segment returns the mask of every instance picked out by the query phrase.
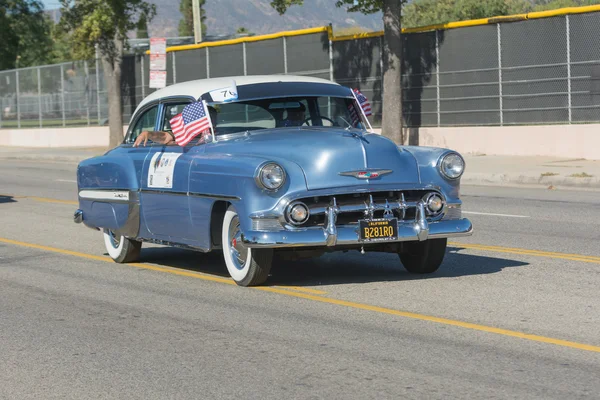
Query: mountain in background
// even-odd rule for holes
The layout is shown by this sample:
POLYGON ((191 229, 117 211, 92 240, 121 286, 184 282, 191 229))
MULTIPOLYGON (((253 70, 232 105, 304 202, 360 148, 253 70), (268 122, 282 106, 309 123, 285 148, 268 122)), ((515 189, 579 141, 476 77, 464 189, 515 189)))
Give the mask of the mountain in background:
MULTIPOLYGON (((264 34, 282 31, 324 26, 332 22, 334 30, 346 28, 359 28, 365 31, 383 30, 382 14, 365 15, 361 13, 348 13, 345 8, 336 8, 333 0, 304 0, 304 6, 292 6, 284 16, 280 16, 270 5, 270 0, 207 0, 205 6, 207 35, 228 35, 235 34, 238 28, 244 27, 254 34, 264 34)), ((155 0, 150 2, 157 5, 157 15, 149 25, 149 36, 168 37, 178 36, 178 25, 181 18, 178 0, 155 0)))

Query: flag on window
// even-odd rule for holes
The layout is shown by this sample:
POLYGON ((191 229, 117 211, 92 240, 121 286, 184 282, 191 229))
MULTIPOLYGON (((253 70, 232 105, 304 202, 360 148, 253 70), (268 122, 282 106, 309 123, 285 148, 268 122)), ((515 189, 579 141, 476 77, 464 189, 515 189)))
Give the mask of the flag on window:
POLYGON ((354 127, 358 126, 361 120, 359 115, 358 114, 357 109, 354 102, 353 102, 347 106, 350 114, 353 128, 354 127))
POLYGON ((194 138, 199 134, 213 128, 205 103, 203 101, 189 104, 184 108, 182 112, 171 119, 170 123, 176 143, 181 146, 185 146, 194 138))
POLYGON ((372 111, 371 106, 368 100, 359 90, 355 89, 353 89, 354 92, 357 100, 364 111, 364 112, 366 116, 370 116, 372 115, 372 111))

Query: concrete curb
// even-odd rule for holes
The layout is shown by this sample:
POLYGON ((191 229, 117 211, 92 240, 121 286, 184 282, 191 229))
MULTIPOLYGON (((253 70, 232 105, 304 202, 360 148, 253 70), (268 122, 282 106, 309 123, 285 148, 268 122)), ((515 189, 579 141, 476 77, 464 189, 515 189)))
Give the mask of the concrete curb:
POLYGON ((577 189, 594 190, 600 191, 600 179, 597 177, 584 178, 562 177, 553 176, 547 177, 520 175, 515 175, 491 173, 465 173, 460 184, 467 185, 490 186, 524 186, 550 189, 565 188, 577 189))

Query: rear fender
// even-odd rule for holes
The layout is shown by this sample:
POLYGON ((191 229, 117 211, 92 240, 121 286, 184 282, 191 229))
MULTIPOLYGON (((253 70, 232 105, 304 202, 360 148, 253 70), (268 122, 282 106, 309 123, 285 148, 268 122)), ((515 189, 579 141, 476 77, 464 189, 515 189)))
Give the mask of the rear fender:
POLYGON ((80 208, 83 212, 83 223, 87 226, 93 228, 104 228, 109 229, 128 237, 137 237, 139 233, 140 221, 139 181, 137 176, 143 164, 143 156, 139 157, 140 167, 136 168, 135 161, 128 157, 114 152, 107 156, 96 157, 82 161, 78 166, 77 173, 78 192, 80 208))

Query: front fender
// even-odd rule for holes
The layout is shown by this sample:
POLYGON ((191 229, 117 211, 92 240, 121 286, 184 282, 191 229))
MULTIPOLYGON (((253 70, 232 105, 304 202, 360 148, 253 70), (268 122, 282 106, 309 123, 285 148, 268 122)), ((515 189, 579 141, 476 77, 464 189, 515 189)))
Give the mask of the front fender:
POLYGON ((303 171, 298 164, 287 160, 272 157, 268 158, 250 155, 240 155, 206 154, 191 162, 189 192, 194 195, 205 196, 230 202, 234 205, 239 216, 242 229, 250 229, 251 222, 249 215, 261 210, 267 211, 273 209, 284 195, 291 191, 307 190, 306 180, 303 171), (255 176, 260 166, 267 162, 275 162, 282 166, 286 173, 286 181, 281 189, 275 191, 269 191, 258 186, 255 180, 255 176))
POLYGON ((405 150, 411 153, 417 161, 420 173, 421 183, 434 185, 440 188, 446 197, 449 203, 460 204, 460 179, 450 180, 444 177, 439 170, 438 165, 440 158, 451 150, 441 148, 417 146, 400 146, 405 150))

